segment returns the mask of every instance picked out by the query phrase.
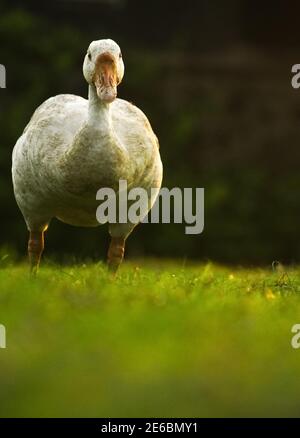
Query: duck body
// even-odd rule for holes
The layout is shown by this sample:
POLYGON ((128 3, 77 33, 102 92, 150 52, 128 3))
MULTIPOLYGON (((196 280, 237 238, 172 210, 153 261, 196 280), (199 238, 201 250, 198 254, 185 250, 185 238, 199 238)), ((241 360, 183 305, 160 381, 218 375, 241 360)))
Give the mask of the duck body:
MULTIPOLYGON (((100 188, 109 187, 117 191, 119 180, 126 180, 128 188, 141 187, 147 190, 161 187, 162 168, 157 139, 145 115, 137 107, 122 99, 116 99, 106 108, 99 108, 99 119, 89 125, 89 101, 76 95, 58 95, 47 100, 38 108, 16 144, 13 153, 13 165, 12 170, 15 196, 29 229, 45 229, 52 217, 56 217, 62 221, 72 225, 92 227, 100 225, 96 218, 97 205, 96 194, 100 188), (105 127, 108 115, 111 119, 109 127, 105 127)), ((128 233, 132 227, 128 223, 128 233)), ((120 228, 126 228, 123 224, 120 228)))

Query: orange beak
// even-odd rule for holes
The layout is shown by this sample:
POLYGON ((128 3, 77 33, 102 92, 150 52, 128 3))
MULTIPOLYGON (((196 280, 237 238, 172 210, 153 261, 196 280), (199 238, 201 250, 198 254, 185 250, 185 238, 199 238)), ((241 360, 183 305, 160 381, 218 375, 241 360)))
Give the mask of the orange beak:
POLYGON ((96 65, 94 77, 94 83, 96 87, 98 97, 105 102, 110 103, 116 98, 117 94, 117 82, 118 84, 117 76, 117 72, 115 60, 113 56, 110 53, 106 52, 100 55, 99 55, 96 61, 96 65))

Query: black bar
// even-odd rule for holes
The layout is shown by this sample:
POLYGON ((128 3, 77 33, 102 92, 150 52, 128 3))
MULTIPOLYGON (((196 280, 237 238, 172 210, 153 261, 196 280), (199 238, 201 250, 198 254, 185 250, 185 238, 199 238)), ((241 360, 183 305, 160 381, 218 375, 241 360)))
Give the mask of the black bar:
POLYGON ((0 432, 1 436, 5 436, 1 431, 6 430, 9 434, 22 432, 22 435, 30 432, 30 436, 42 436, 66 433, 70 436, 94 437, 101 436, 105 436, 112 433, 121 433, 125 436, 138 436, 145 433, 152 434, 162 433, 169 434, 174 432, 180 435, 184 433, 195 434, 205 436, 212 433, 228 433, 235 435, 243 436, 247 433, 252 434, 258 432, 266 432, 273 431, 286 433, 290 429, 300 428, 300 419, 296 418, 288 419, 216 419, 186 418, 150 418, 146 419, 142 418, 76 418, 72 419, 56 418, 45 418, 31 419, 27 418, 17 419, 0 419, 0 432))

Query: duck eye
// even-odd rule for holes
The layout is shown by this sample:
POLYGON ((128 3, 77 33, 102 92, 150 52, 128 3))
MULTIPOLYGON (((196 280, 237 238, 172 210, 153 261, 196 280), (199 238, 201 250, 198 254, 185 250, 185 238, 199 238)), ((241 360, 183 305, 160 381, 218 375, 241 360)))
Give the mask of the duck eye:
POLYGON ((92 53, 88 52, 88 59, 91 60, 92 58, 91 54, 92 53))
POLYGON ((122 57, 122 53, 120 51, 119 56, 120 60, 122 57))

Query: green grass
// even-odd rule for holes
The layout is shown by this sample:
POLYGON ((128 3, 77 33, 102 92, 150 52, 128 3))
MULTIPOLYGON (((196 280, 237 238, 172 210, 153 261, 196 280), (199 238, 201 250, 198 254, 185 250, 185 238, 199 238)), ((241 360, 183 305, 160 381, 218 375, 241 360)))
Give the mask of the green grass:
POLYGON ((0 322, 7 327, 7 349, 0 349, 0 416, 162 416, 298 416, 300 403, 300 350, 291 349, 291 327, 300 321, 300 270, 294 269, 285 274, 275 273, 271 270, 224 268, 208 264, 183 267, 175 262, 162 262, 158 260, 152 263, 124 264, 117 280, 112 280, 101 263, 61 268, 44 264, 37 278, 29 279, 26 265, 7 266, 0 269, 0 322))

